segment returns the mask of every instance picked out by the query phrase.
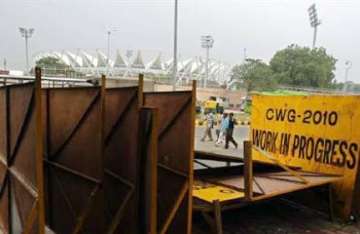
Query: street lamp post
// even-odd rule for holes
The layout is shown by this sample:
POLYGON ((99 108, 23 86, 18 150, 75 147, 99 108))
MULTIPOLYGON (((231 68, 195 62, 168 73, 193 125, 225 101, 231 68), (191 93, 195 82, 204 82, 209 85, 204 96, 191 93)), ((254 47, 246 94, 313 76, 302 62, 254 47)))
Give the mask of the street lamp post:
POLYGON ((308 9, 309 16, 311 28, 312 26, 314 29, 313 39, 313 43, 312 48, 314 49, 316 44, 317 32, 317 28, 321 23, 321 22, 318 18, 317 14, 316 5, 314 4, 312 4, 308 9))
POLYGON ((25 48, 26 64, 26 74, 28 74, 29 70, 29 59, 28 50, 29 52, 28 39, 33 35, 34 31, 34 29, 32 28, 27 29, 27 28, 20 27, 19 30, 21 34, 22 37, 25 38, 25 48))
POLYGON ((177 75, 178 64, 177 59, 177 49, 178 25, 178 0, 175 0, 174 5, 174 39, 173 63, 173 90, 175 90, 176 89, 177 75))
POLYGON ((345 67, 346 65, 345 72, 345 77, 344 81, 343 92, 347 92, 348 84, 348 73, 352 66, 352 62, 348 60, 348 61, 345 62, 345 67))
POLYGON ((213 47, 214 41, 213 37, 210 35, 204 35, 206 36, 201 36, 201 47, 206 49, 206 75, 204 81, 203 86, 205 89, 207 85, 207 81, 209 77, 209 49, 213 47))

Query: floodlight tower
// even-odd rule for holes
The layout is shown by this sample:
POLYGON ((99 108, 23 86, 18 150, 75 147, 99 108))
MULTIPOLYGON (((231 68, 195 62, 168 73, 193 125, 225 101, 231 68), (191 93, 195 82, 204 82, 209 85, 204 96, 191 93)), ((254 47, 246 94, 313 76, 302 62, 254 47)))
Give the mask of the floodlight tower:
POLYGON ((110 49, 111 43, 110 45, 111 35, 114 32, 116 32, 120 30, 117 28, 111 28, 107 30, 107 60, 106 58, 107 66, 106 64, 107 68, 107 74, 109 73, 110 65, 110 49))
POLYGON ((213 47, 214 41, 213 37, 210 35, 204 35, 206 36, 201 36, 201 47, 206 49, 206 76, 204 82, 204 87, 205 89, 207 85, 207 81, 209 77, 209 49, 213 47))
POLYGON ((312 26, 314 29, 313 39, 313 43, 312 47, 314 50, 316 43, 317 32, 317 28, 321 23, 322 22, 318 19, 316 5, 314 4, 312 4, 308 9, 309 16, 311 28, 312 26))
POLYGON ((348 73, 352 66, 352 62, 348 60, 345 63, 345 77, 344 81, 343 92, 347 92, 348 82, 348 73))
POLYGON ((20 31, 22 37, 25 38, 25 48, 26 64, 26 74, 28 74, 29 70, 29 61, 28 50, 29 52, 28 39, 33 35, 34 31, 34 29, 32 28, 27 28, 19 27, 19 31, 20 31))

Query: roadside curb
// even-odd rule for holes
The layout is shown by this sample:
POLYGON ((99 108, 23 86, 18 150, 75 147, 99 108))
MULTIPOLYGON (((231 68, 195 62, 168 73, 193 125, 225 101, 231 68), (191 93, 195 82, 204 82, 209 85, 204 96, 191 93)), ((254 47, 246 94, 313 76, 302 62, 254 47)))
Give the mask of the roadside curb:
POLYGON ((243 121, 239 122, 239 125, 249 125, 252 123, 249 121, 243 121))

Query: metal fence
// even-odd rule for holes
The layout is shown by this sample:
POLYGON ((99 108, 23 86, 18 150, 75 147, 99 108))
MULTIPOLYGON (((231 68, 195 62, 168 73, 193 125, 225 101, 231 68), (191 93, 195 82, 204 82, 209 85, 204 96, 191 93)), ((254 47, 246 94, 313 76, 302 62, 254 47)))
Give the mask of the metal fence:
POLYGON ((41 88, 41 70, 36 68, 36 82, 27 81, 21 84, 4 86, 0 88, 0 156, 0 178, 1 182, 0 199, 0 228, 3 233, 44 233, 45 225, 57 234, 84 233, 191 233, 191 210, 192 166, 194 131, 195 85, 192 91, 157 93, 142 93, 142 76, 138 86, 114 88, 105 88, 106 80, 103 76, 101 86, 85 87, 49 87, 41 88))

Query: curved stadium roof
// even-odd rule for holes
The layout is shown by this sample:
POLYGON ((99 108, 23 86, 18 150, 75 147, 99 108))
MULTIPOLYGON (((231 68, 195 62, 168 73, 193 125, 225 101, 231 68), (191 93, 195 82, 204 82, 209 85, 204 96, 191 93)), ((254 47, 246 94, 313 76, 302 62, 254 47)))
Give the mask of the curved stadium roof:
MULTIPOLYGON (((65 64, 72 67, 76 71, 81 72, 85 74, 92 75, 103 73, 109 71, 110 75, 117 76, 129 76, 141 73, 157 75, 161 74, 164 75, 171 74, 173 67, 173 63, 172 59, 164 61, 160 52, 153 55, 145 62, 142 51, 138 50, 134 55, 125 54, 128 56, 123 56, 122 52, 117 49, 114 60, 106 56, 102 51, 98 50, 94 52, 90 52, 83 50, 78 50, 75 52, 64 50, 63 52, 55 51, 39 53, 35 58, 35 62, 46 57, 53 57, 61 60, 65 64)), ((195 79, 200 80, 204 78, 206 74, 206 64, 205 59, 198 57, 192 57, 194 58, 180 59, 178 63, 178 80, 186 80, 195 79)), ((219 84, 223 84, 229 81, 229 74, 231 67, 224 63, 211 59, 209 62, 209 80, 214 81, 219 84)))

